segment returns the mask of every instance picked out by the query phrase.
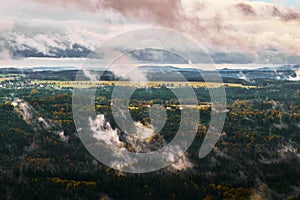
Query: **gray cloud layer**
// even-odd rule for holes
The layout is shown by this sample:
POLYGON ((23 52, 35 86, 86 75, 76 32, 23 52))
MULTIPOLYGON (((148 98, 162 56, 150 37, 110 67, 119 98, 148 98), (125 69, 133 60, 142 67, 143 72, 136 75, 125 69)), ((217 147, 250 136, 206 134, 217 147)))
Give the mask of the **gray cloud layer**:
POLYGON ((223 52, 224 54, 215 54, 221 62, 239 62, 243 59, 249 62, 278 62, 282 63, 291 62, 297 62, 300 55, 300 11, 291 8, 276 6, 271 4, 234 0, 221 1, 217 0, 208 1, 178 0, 171 1, 165 0, 142 0, 138 1, 132 0, 125 1, 111 0, 54 0, 50 1, 40 0, 30 0, 24 8, 21 0, 13 0, 4 4, 0 10, 0 26, 0 57, 4 58, 9 56, 18 57, 22 56, 75 57, 84 57, 89 51, 94 49, 96 44, 117 33, 139 27, 157 26, 170 28, 189 35, 201 44, 214 52, 223 52))

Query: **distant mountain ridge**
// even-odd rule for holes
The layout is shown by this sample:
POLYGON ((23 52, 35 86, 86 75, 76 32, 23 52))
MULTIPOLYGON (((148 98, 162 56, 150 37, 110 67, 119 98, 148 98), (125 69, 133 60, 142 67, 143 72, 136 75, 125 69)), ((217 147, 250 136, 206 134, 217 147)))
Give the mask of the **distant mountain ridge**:
MULTIPOLYGON (((295 81, 299 79, 300 80, 299 74, 300 70, 300 65, 285 65, 278 67, 263 67, 255 69, 233 69, 225 68, 218 70, 212 71, 200 69, 192 68, 182 68, 173 66, 171 65, 145 65, 138 67, 140 71, 147 74, 151 76, 155 75, 160 77, 167 76, 173 73, 181 73, 185 76, 190 77, 195 77, 199 75, 204 76, 208 76, 219 72, 222 78, 241 80, 250 82, 254 80, 262 79, 277 80, 291 80, 295 81)), ((44 73, 66 74, 66 72, 76 74, 80 69, 75 67, 69 66, 64 66, 60 67, 43 67, 23 68, 25 69, 17 68, 0 68, 0 74, 41 74, 42 77, 44 73)), ((93 71, 103 71, 106 69, 93 69, 93 71)))

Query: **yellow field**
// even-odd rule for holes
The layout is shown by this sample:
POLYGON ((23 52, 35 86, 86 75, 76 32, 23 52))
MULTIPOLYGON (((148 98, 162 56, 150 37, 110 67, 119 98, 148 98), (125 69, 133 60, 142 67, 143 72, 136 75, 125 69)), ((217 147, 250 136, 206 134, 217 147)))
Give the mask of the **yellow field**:
MULTIPOLYGON (((200 105, 174 105, 166 107, 166 110, 171 110, 173 108, 180 109, 189 108, 201 110, 207 110, 212 107, 211 106, 210 104, 204 104, 200 105)), ((140 108, 144 106, 128 106, 128 109, 131 110, 137 110, 142 109, 140 108)), ((106 105, 96 105, 96 108, 99 109, 103 108, 107 108, 110 106, 106 105)))
POLYGON ((15 77, 7 77, 3 78, 0 78, 0 82, 2 82, 15 79, 15 77))
POLYGON ((182 87, 189 86, 197 88, 197 87, 216 88, 221 86, 224 85, 227 87, 232 87, 251 88, 255 88, 255 86, 248 86, 240 84, 224 83, 217 83, 211 82, 207 83, 203 82, 170 82, 172 81, 166 82, 161 82, 159 81, 155 82, 151 81, 147 82, 143 82, 121 81, 77 81, 61 81, 41 80, 32 81, 32 84, 44 84, 51 85, 55 87, 71 87, 84 88, 88 88, 98 86, 106 86, 104 85, 110 86, 114 85, 119 86, 132 86, 140 88, 147 87, 159 87, 164 86, 172 88, 173 87, 182 87))

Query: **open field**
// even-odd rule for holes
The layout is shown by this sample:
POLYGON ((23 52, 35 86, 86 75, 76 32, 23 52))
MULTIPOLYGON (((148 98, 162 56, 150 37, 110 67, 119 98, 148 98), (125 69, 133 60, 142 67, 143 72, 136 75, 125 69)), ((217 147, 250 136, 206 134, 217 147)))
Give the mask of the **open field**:
POLYGON ((3 77, 5 78, 1 77, 0 78, 0 83, 6 81, 13 80, 17 77, 3 77))
POLYGON ((207 83, 203 82, 173 82, 169 81, 165 82, 160 81, 156 82, 151 81, 147 82, 143 82, 123 81, 70 81, 62 81, 42 80, 35 80, 30 83, 35 84, 45 84, 50 85, 54 87, 69 87, 86 88, 98 86, 114 86, 112 85, 121 86, 131 86, 139 88, 148 87, 159 87, 164 86, 172 88, 173 87, 184 87, 189 86, 197 88, 197 87, 216 88, 221 86, 224 85, 227 87, 233 87, 250 88, 254 88, 257 86, 248 86, 240 84, 230 83, 221 83, 211 82, 207 83))
MULTIPOLYGON (((190 108, 200 110, 209 110, 207 109, 211 108, 211 104, 202 104, 200 105, 173 105, 165 107, 166 110, 179 109, 181 110, 185 108, 190 108)), ((150 108, 152 106, 148 105, 144 105, 142 106, 128 106, 128 109, 131 110, 138 110, 142 108, 142 107, 146 107, 150 108)), ((96 104, 96 108, 98 109, 105 108, 109 108, 109 106, 107 105, 102 105, 96 104)))

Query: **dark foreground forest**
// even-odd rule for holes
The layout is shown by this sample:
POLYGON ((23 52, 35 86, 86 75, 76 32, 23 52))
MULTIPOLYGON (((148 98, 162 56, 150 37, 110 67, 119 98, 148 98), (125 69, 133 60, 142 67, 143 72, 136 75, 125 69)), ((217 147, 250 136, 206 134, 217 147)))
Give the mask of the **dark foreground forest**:
MULTIPOLYGON (((211 111, 209 106, 200 109, 201 124, 198 129, 197 136, 186 154, 186 158, 183 162, 184 167, 169 167, 159 171, 142 174, 131 174, 119 172, 103 165, 90 155, 83 145, 76 132, 72 114, 72 90, 33 86, 21 89, 0 89, 1 102, 0 109, 0 199, 180 199, 300 199, 300 156, 299 152, 300 142, 300 99, 299 82, 277 81, 262 81, 257 88, 250 88, 230 87, 226 88, 227 98, 227 116, 222 135, 212 152, 202 159, 198 159, 198 152, 208 127, 211 111), (27 119, 20 107, 20 101, 27 109, 28 113, 27 119)), ((160 104, 169 108, 167 123, 160 133, 164 140, 169 141, 173 138, 178 128, 176 124, 179 118, 180 114, 176 99, 166 87, 161 88, 139 89, 134 93, 131 103, 131 114, 134 119, 144 124, 149 120, 147 105, 160 104)), ((114 87, 107 86, 99 89, 96 95, 96 111, 104 114, 114 129, 117 127, 111 115, 109 97, 114 87)), ((208 90, 204 88, 194 88, 201 104, 206 105, 210 101, 208 90)))

